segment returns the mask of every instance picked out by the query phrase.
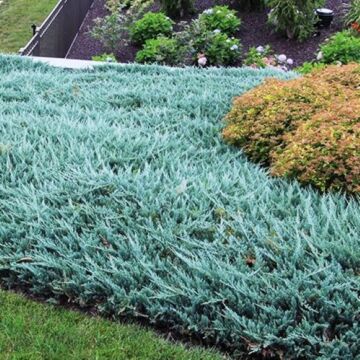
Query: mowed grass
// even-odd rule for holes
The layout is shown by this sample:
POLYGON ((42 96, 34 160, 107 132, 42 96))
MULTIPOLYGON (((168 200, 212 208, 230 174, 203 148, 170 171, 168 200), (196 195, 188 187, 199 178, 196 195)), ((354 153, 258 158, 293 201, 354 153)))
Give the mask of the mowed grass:
POLYGON ((57 0, 4 0, 0 2, 0 52, 9 53, 17 53, 30 39, 32 35, 31 25, 35 23, 38 27, 50 12, 57 2, 57 0))
POLYGON ((152 360, 187 359, 219 360, 225 358, 210 351, 198 349, 187 350, 184 346, 168 342, 160 338, 150 331, 131 325, 123 325, 97 318, 91 317, 72 311, 60 309, 50 305, 46 305, 27 300, 22 296, 0 290, 0 359, 5 360, 10 360, 72 359, 83 360, 102 359, 121 360, 137 359, 152 360))

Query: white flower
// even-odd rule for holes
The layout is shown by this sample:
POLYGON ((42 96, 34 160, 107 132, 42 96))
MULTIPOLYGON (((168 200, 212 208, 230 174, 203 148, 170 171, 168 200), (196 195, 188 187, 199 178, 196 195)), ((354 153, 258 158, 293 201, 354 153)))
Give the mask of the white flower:
POLYGON ((237 47, 239 46, 235 44, 231 46, 230 49, 231 50, 233 51, 238 50, 239 47, 237 47))
POLYGON ((221 33, 221 30, 220 29, 216 29, 212 32, 215 34, 217 34, 221 33))
POLYGON ((294 63, 293 59, 289 58, 288 58, 286 62, 287 62, 287 64, 291 66, 291 65, 295 64, 294 63))
POLYGON ((206 66, 207 62, 207 58, 204 56, 203 56, 199 58, 198 61, 198 65, 204 67, 202 66, 206 66))
POLYGON ((227 39, 226 42, 229 43, 232 41, 229 39, 227 39))
POLYGON ((286 55, 282 54, 277 57, 278 61, 282 63, 286 62, 287 58, 286 55))
POLYGON ((261 54, 264 53, 265 50, 263 46, 258 46, 256 49, 257 52, 261 54))
POLYGON ((320 51, 317 55, 317 60, 319 61, 323 59, 323 53, 320 51))
POLYGON ((205 9, 203 13, 207 15, 209 15, 213 14, 213 9, 207 9, 206 11, 205 9))

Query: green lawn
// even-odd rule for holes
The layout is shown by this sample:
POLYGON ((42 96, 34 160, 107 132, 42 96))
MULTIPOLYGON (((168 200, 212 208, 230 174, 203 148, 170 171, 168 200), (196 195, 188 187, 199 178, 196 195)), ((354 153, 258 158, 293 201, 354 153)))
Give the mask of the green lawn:
POLYGON ((57 0, 4 0, 0 5, 0 52, 11 53, 18 52, 19 49, 24 46, 31 37, 32 33, 31 26, 33 24, 40 25, 52 9, 57 2, 57 0))
POLYGON ((16 294, 0 291, 0 352, 2 360, 10 360, 73 359, 79 360, 106 359, 117 360, 142 359, 150 360, 154 359, 219 360, 221 356, 209 351, 195 349, 187 351, 182 345, 175 345, 157 337, 154 333, 132 325, 122 325, 96 318, 92 318, 75 312, 59 309, 49 305, 45 305, 30 301, 16 294))

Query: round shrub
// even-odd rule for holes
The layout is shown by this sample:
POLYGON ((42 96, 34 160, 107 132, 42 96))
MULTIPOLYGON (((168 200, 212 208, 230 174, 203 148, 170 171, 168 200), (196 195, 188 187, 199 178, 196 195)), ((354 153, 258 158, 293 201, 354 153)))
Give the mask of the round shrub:
POLYGON ((164 13, 157 13, 149 12, 139 20, 134 23, 129 29, 130 35, 131 40, 136 44, 143 45, 147 40, 152 39, 156 39, 159 35, 166 36, 171 36, 173 29, 173 24, 172 20, 168 18, 164 13))
POLYGON ((347 64, 351 62, 360 62, 360 37, 354 35, 349 31, 343 31, 338 33, 337 33, 329 39, 326 43, 321 46, 322 62, 328 64, 339 62, 343 64, 347 64))
POLYGON ((164 37, 158 37, 160 38, 147 40, 145 44, 143 49, 138 52, 136 56, 136 62, 143 63, 154 63, 170 65, 174 65, 179 64, 180 60, 180 50, 176 40, 164 37))
POLYGON ((198 48, 199 52, 204 54, 208 61, 209 65, 214 66, 224 66, 233 65, 240 57, 242 48, 239 40, 234 38, 229 38, 226 34, 222 33, 216 33, 212 32, 205 35, 205 40, 202 46, 198 48))
POLYGON ((353 193, 360 193, 360 97, 358 99, 338 104, 334 103, 328 108, 315 115, 308 121, 301 124, 295 132, 288 135, 286 140, 288 144, 284 151, 274 154, 272 170, 273 175, 297 178, 304 184, 312 184, 323 191, 330 189, 342 191, 346 190, 353 193))
POLYGON ((360 193, 359 176, 359 164, 360 148, 360 66, 355 63, 340 67, 332 66, 291 81, 269 79, 262 85, 235 99, 233 108, 226 118, 227 125, 223 131, 223 136, 226 141, 241 148, 253 160, 269 166, 273 175, 297 178, 301 183, 313 185, 323 191, 330 189, 339 190, 346 190, 351 193, 360 193))
POLYGON ((240 41, 234 37, 231 37, 217 29, 212 31, 208 30, 204 23, 197 18, 186 25, 181 32, 176 33, 175 37, 184 49, 184 64, 196 64, 199 58, 206 58, 206 65, 215 66, 225 66, 235 64, 240 58, 242 47, 240 41))
POLYGON ((206 28, 206 29, 210 31, 219 30, 229 35, 232 35, 238 31, 241 23, 241 21, 237 16, 235 11, 230 9, 226 6, 214 6, 216 7, 205 10, 199 17, 200 22, 202 22, 206 28))

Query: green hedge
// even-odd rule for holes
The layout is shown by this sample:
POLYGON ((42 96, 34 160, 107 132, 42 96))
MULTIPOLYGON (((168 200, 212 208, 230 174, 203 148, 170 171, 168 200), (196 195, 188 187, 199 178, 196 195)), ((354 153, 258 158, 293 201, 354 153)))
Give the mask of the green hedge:
POLYGON ((238 354, 243 350, 265 355, 274 354, 287 359, 354 359, 359 353, 359 270, 360 208, 358 202, 335 195, 322 196, 297 184, 269 178, 265 171, 248 161, 239 152, 223 143, 219 135, 221 120, 230 107, 232 97, 256 86, 267 76, 287 77, 292 75, 268 70, 236 69, 172 69, 153 66, 121 66, 81 72, 71 72, 30 66, 17 60, 0 58, 0 132, 1 136, 0 177, 0 277, 7 286, 20 285, 54 300, 65 297, 81 306, 95 306, 105 314, 144 319, 185 335, 193 335, 207 343, 224 346, 238 354))

